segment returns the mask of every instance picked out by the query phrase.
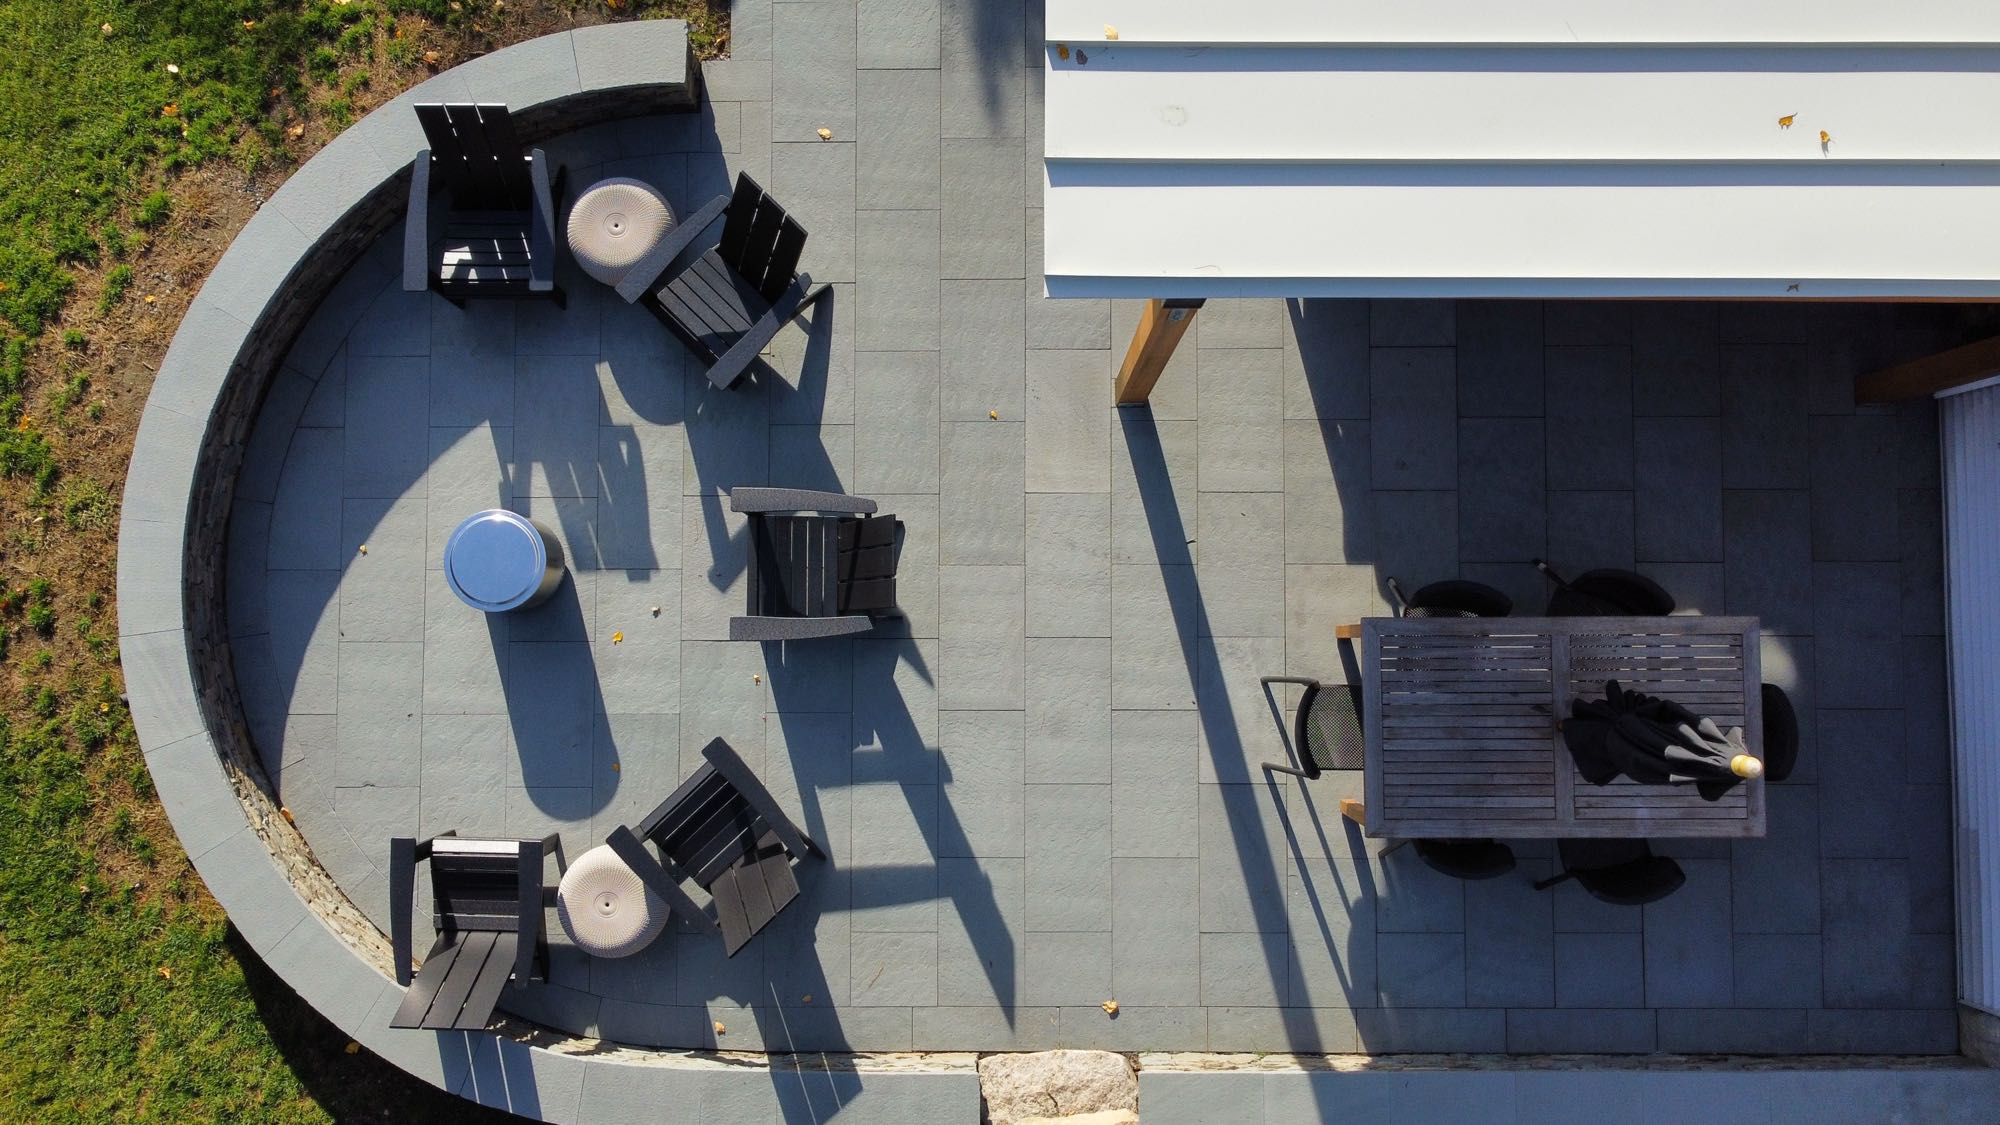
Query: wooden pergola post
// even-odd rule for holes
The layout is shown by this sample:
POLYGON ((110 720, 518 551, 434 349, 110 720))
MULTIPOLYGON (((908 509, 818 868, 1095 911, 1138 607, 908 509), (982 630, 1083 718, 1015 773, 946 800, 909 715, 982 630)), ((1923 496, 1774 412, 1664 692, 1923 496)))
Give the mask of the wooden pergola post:
POLYGON ((1148 301, 1118 374, 1115 386, 1115 402, 1120 405, 1144 404, 1183 335, 1192 324, 1196 313, 1205 301, 1199 298, 1155 299, 1148 301))

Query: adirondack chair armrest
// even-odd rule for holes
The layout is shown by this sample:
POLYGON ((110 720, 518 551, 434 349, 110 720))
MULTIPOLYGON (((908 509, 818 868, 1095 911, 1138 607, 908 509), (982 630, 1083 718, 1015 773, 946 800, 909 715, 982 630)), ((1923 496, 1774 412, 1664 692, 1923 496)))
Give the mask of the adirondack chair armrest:
POLYGON ((544 849, 542 841, 524 841, 519 844, 517 886, 517 940, 512 982, 515 988, 524 988, 534 976, 538 952, 544 929, 544 849))
POLYGON ((422 291, 428 288, 432 264, 429 259, 430 250, 429 227, 431 155, 429 148, 417 152, 414 160, 406 211, 403 262, 403 290, 408 291, 422 291))
POLYGON ((854 615, 831 617, 797 617, 752 615, 731 617, 729 639, 733 641, 769 641, 778 642, 820 639, 869 632, 874 626, 874 620, 868 616, 854 615))
POLYGON ((548 159, 541 148, 530 149, 529 168, 533 198, 530 225, 530 268, 529 291, 534 292, 549 292, 555 288, 555 236, 556 210, 548 159))
POLYGON ((731 389, 747 370, 749 365, 773 339, 781 327, 820 299, 828 290, 824 287, 808 296, 811 285, 810 275, 800 274, 763 316, 746 332, 709 368, 708 375, 711 383, 722 389, 731 389))
POLYGON ((726 195, 718 195, 684 221, 677 224, 655 248, 637 262, 616 287, 617 294, 627 303, 634 303, 647 294, 676 258, 691 245, 694 239, 724 214, 731 198, 726 195))
POLYGON ((397 837, 390 841, 389 885, 393 958, 396 983, 406 987, 411 983, 415 864, 417 860, 417 843, 413 838, 397 837))
POLYGON ((671 912, 678 914, 702 930, 720 937, 720 927, 646 850, 642 842, 628 827, 619 826, 607 837, 606 843, 646 886, 653 893, 668 905, 671 912))
POLYGON ((799 489, 740 486, 730 490, 731 510, 738 513, 801 512, 818 512, 874 514, 879 506, 872 499, 831 492, 799 489))

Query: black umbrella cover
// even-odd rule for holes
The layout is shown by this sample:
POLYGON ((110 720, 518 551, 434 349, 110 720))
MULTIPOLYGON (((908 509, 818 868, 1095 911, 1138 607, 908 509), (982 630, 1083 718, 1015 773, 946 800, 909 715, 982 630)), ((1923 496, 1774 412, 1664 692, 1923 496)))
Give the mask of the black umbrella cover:
POLYGON ((1604 700, 1573 700, 1571 717, 1563 726, 1564 737, 1581 775, 1592 784, 1605 785, 1622 774, 1644 784, 1693 783, 1704 799, 1715 801, 1746 777, 1759 776, 1760 764, 1746 753, 1740 730, 1724 734, 1712 720, 1698 716, 1677 702, 1624 690, 1615 680, 1607 682, 1604 700))

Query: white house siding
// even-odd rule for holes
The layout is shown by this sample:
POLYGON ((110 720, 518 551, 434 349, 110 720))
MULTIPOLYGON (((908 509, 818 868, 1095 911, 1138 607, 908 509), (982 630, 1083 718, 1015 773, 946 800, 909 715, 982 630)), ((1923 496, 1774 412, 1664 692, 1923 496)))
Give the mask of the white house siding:
POLYGON ((2000 385, 1988 385, 1945 397, 1940 403, 1943 461, 1953 732, 1958 940, 1961 999, 1969 1005, 2000 1016, 2000 754, 2000 385))

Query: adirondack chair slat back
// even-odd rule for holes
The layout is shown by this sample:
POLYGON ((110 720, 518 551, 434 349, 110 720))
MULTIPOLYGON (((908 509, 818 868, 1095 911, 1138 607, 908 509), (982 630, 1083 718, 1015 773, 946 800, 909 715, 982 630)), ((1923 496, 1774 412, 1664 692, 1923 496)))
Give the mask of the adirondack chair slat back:
POLYGON ((518 923, 520 864, 518 854, 451 854, 440 852, 431 857, 435 913, 441 928, 465 930, 514 930, 518 923))
POLYGON ((671 866, 705 887, 754 845, 757 815, 742 794, 706 762, 641 828, 641 833, 658 845, 671 866))
POLYGON ((513 128, 508 107, 500 104, 430 104, 414 106, 433 155, 432 176, 448 190, 455 206, 463 210, 524 210, 531 206, 532 190, 527 161, 513 128))
POLYGON ((804 228, 746 174, 739 174, 727 212, 718 252, 723 261, 769 302, 774 302, 792 282, 806 237, 804 228))

